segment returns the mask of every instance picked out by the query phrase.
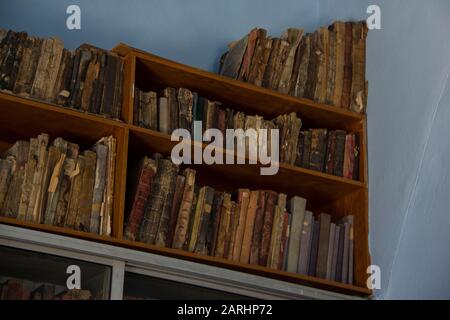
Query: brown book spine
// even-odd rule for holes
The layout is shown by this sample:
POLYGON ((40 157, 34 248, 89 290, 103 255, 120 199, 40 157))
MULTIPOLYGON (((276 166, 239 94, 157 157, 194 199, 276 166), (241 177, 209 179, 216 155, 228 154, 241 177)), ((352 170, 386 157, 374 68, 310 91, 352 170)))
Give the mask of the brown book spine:
POLYGON ((307 74, 307 79, 304 94, 305 98, 314 99, 316 90, 317 80, 317 71, 319 60, 319 56, 321 53, 318 49, 319 35, 317 31, 311 34, 310 43, 310 53, 308 69, 307 74))
POLYGON ((310 159, 309 168, 323 173, 324 169, 327 143, 327 129, 311 129, 311 144, 310 159))
POLYGON ((193 118, 193 93, 189 90, 181 87, 178 91, 179 123, 180 128, 191 130, 193 118))
POLYGON ((242 61, 248 44, 249 35, 247 35, 241 39, 230 44, 229 45, 230 50, 228 52, 224 57, 222 65, 219 72, 221 75, 235 79, 237 79, 242 65, 242 61))
POLYGON ((206 186, 204 199, 204 203, 202 209, 200 218, 199 223, 197 240, 195 244, 194 252, 203 254, 207 255, 207 249, 206 245, 207 237, 207 233, 211 216, 212 207, 214 195, 214 189, 208 186, 206 186))
POLYGON ((252 57, 253 57, 256 44, 258 36, 258 29, 254 28, 255 29, 252 29, 248 35, 248 41, 245 53, 242 60, 242 64, 240 70, 238 78, 238 80, 246 82, 247 81, 248 81, 249 76, 252 57))
POLYGON ((262 76, 263 78, 265 68, 270 54, 270 49, 271 43, 266 37, 267 31, 263 29, 258 29, 257 34, 257 39, 256 44, 251 62, 250 70, 249 75, 247 81, 251 83, 256 85, 261 86, 262 76), (266 46, 269 46, 269 50, 266 50, 266 46))
POLYGON ((178 175, 176 181, 175 191, 174 193, 172 206, 169 220, 169 224, 167 236, 167 245, 171 247, 172 245, 175 230, 178 218, 178 215, 182 199, 185 183, 185 177, 182 175, 178 175))
POLYGON ((351 96, 352 76, 352 22, 346 22, 345 24, 344 55, 344 76, 341 101, 341 106, 344 108, 349 109, 350 107, 351 96))
POLYGON ((259 264, 259 261, 261 246, 263 232, 264 220, 265 205, 266 197, 266 191, 259 191, 258 201, 257 206, 254 223, 253 234, 251 242, 250 259, 250 264, 259 264))
POLYGON ((215 250, 217 243, 217 237, 219 232, 221 208, 223 199, 223 192, 216 191, 214 196, 211 215, 210 223, 208 228, 207 239, 207 250, 209 255, 215 255, 215 250))
POLYGON ((336 139, 334 156, 333 165, 333 174, 337 176, 343 176, 344 162, 345 151, 346 141, 346 132, 341 130, 336 130, 335 133, 336 139))
POLYGON ((289 230, 290 224, 290 215, 289 213, 285 211, 282 216, 283 222, 283 223, 281 231, 281 238, 279 251, 278 264, 278 268, 281 270, 286 270, 287 267, 286 262, 286 256, 288 249, 288 243, 290 228, 289 230))
POLYGON ((354 143, 355 138, 354 134, 347 134, 345 140, 344 164, 343 167, 343 177, 349 179, 353 179, 353 171, 355 158, 354 143))
POLYGON ((298 29, 290 28, 284 33, 283 38, 289 43, 289 47, 287 49, 287 54, 285 59, 282 65, 280 79, 278 85, 278 91, 287 94, 289 91, 291 83, 291 78, 293 71, 295 59, 295 55, 303 35, 303 29, 298 29))
POLYGON ((217 257, 225 257, 225 245, 227 233, 231 221, 231 210, 232 204, 231 199, 231 195, 227 193, 224 193, 223 198, 220 216, 220 220, 219 229, 217 237, 217 241, 214 255, 217 257))
POLYGON ((240 259, 243 240, 244 235, 245 227, 246 216, 249 204, 250 196, 250 190, 246 189, 238 189, 238 202, 240 210, 239 211, 239 219, 235 237, 233 240, 233 261, 239 261, 240 259))
POLYGON ((93 50, 92 54, 92 58, 89 63, 86 72, 86 77, 83 86, 83 90, 81 94, 81 110, 86 111, 90 111, 91 103, 91 97, 94 91, 94 86, 97 79, 99 75, 100 67, 100 63, 98 60, 99 54, 93 50))
POLYGON ((333 95, 332 104, 340 107, 342 102, 343 87, 344 79, 345 50, 345 31, 346 27, 344 22, 338 22, 333 23, 332 28, 333 32, 335 35, 335 47, 336 45, 335 54, 336 63, 335 70, 335 78, 334 82, 335 86, 333 91, 333 95))
POLYGON ((311 53, 311 34, 306 34, 303 38, 302 42, 300 44, 296 54, 296 58, 294 69, 293 80, 291 84, 290 94, 296 96, 301 97, 305 97, 306 88, 308 77, 308 72, 309 64, 311 53))
POLYGON ((71 177, 72 181, 70 189, 70 195, 69 200, 67 204, 67 212, 64 221, 64 227, 72 228, 76 228, 76 219, 77 213, 79 206, 80 199, 79 195, 81 194, 83 186, 83 177, 86 163, 86 159, 84 155, 79 155, 76 161, 76 165, 73 173, 71 177))
POLYGON ((328 50, 329 46, 328 33, 328 29, 325 27, 321 27, 318 32, 318 45, 316 50, 317 58, 317 71, 316 84, 314 96, 314 100, 320 103, 325 103, 326 98, 327 76, 327 70, 328 50))
POLYGON ((366 39, 368 31, 367 25, 365 21, 361 21, 353 24, 352 35, 352 53, 351 57, 352 63, 352 72, 351 97, 350 110, 361 113, 365 110, 367 98, 366 93, 365 65, 366 53, 366 39))
POLYGON ((328 135, 327 150, 326 162, 325 167, 325 172, 329 174, 333 174, 334 172, 334 160, 335 156, 336 140, 336 132, 334 131, 330 131, 328 135))
POLYGON ((326 68, 327 68, 326 87, 325 103, 332 105, 333 103, 333 97, 335 85, 336 71, 336 33, 329 27, 328 34, 328 44, 326 68))
POLYGON ((317 259, 316 272, 316 276, 325 279, 327 274, 327 263, 329 242, 330 230, 331 216, 325 213, 321 213, 319 216, 319 225, 320 223, 319 232, 319 237, 317 259))
POLYGON ((79 198, 79 202, 76 215, 75 228, 82 231, 89 232, 90 228, 92 206, 94 187, 95 180, 96 154, 95 152, 86 150, 83 154, 85 158, 85 168, 83 172, 82 181, 82 185, 83 187, 81 192, 78 196, 79 198))
POLYGON ((278 196, 276 192, 270 191, 266 191, 265 194, 266 196, 264 212, 264 218, 262 232, 261 244, 259 256, 259 265, 266 266, 268 262, 268 258, 270 246, 272 228, 273 226, 274 212, 278 196))
POLYGON ((231 204, 229 218, 227 218, 227 222, 225 235, 224 246, 224 253, 223 257, 228 259, 232 259, 233 247, 233 243, 232 239, 233 233, 233 225, 234 217, 239 214, 239 209, 237 204, 235 201, 231 201, 231 204))
POLYGON ((256 212, 258 208, 258 199, 260 195, 260 191, 251 191, 250 196, 249 203, 246 215, 244 232, 241 251, 240 257, 239 261, 243 263, 249 263, 251 247, 254 227, 256 212))

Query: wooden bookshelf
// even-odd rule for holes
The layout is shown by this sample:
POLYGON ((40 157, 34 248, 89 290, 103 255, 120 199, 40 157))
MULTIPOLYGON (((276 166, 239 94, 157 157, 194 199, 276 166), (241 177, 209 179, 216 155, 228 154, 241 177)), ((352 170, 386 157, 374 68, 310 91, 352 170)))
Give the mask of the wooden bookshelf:
POLYGON ((117 137, 117 151, 112 235, 108 237, 69 229, 0 217, 0 223, 7 224, 145 251, 250 273, 337 292, 367 297, 373 292, 366 288, 366 270, 370 263, 368 243, 368 203, 366 149, 366 116, 349 111, 286 95, 167 60, 119 43, 113 50, 125 59, 124 98, 120 121, 109 119, 6 93, 0 91, 0 151, 6 150, 17 140, 31 138, 43 132, 48 133, 51 139, 60 136, 87 149, 102 136, 111 135, 117 137), (355 181, 281 163, 278 175, 264 176, 259 175, 260 165, 193 165, 197 171, 199 185, 208 184, 219 190, 235 190, 239 187, 258 189, 271 189, 291 195, 299 195, 308 199, 308 207, 316 213, 327 212, 335 219, 348 214, 354 214, 354 265, 354 286, 336 282, 203 255, 131 241, 123 239, 123 224, 130 205, 129 191, 126 187, 130 169, 144 156, 158 152, 168 156, 174 143, 169 135, 138 127, 133 125, 133 94, 135 85, 143 90, 164 88, 168 86, 188 88, 211 99, 220 101, 236 110, 271 118, 280 114, 295 111, 302 120, 304 127, 323 127, 331 129, 341 129, 359 133, 361 138, 359 172, 360 181, 355 181))

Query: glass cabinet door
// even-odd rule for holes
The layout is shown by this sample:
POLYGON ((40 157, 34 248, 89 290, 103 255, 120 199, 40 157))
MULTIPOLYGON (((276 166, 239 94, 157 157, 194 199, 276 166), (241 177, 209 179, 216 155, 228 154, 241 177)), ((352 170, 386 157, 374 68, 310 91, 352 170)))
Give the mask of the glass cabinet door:
POLYGON ((204 300, 224 300, 251 299, 253 298, 227 292, 179 282, 130 272, 125 272, 123 299, 126 300, 204 300))
POLYGON ((110 295, 111 275, 111 267, 94 263, 47 254, 2 246, 0 246, 0 300, 76 300, 109 299, 110 295), (79 283, 81 286, 77 289, 79 283))

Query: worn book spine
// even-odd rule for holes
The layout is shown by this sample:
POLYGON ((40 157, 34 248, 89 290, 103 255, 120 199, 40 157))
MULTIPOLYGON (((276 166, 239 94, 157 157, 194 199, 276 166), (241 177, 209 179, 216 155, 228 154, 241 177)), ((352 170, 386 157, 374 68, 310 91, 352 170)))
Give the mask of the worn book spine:
POLYGON ((330 223, 329 241, 328 245, 327 258, 326 280, 332 280, 331 274, 332 272, 333 252, 334 248, 335 233, 336 227, 335 223, 330 223))
POLYGON ((306 211, 302 228, 301 235, 301 241, 299 257, 297 268, 297 272, 300 274, 306 275, 308 274, 309 262, 311 246, 311 238, 313 222, 313 215, 311 211, 306 211))
POLYGON ((159 159, 157 163, 157 170, 153 182, 151 192, 147 201, 143 219, 139 234, 139 241, 151 244, 154 244, 156 239, 160 221, 168 195, 170 191, 173 178, 175 176, 176 168, 170 160, 163 159, 159 159))
POLYGON ((341 130, 336 130, 335 133, 336 138, 333 165, 333 174, 337 176, 343 176, 344 168, 344 158, 345 154, 346 138, 346 132, 341 130))
POLYGON ((309 260, 308 275, 312 276, 316 276, 317 259, 318 255, 319 239, 320 225, 319 221, 314 221, 312 225, 312 230, 311 247, 310 256, 309 260))
POLYGON ((225 257, 225 245, 227 233, 227 230, 229 230, 229 226, 231 223, 231 210, 232 204, 231 199, 231 195, 227 193, 224 193, 223 198, 220 216, 220 220, 219 229, 217 237, 217 241, 214 255, 217 257, 225 257))
POLYGON ((342 261, 342 269, 341 282, 346 283, 347 283, 348 279, 349 264, 349 260, 350 238, 350 223, 346 221, 340 221, 343 229, 343 240, 342 261))
POLYGON ((247 80, 250 83, 261 86, 261 80, 264 73, 265 65, 267 64, 267 60, 263 60, 266 56, 268 60, 269 55, 264 55, 266 46, 269 41, 267 38, 267 31, 263 29, 257 29, 257 38, 255 47, 250 67, 250 71, 247 80))
POLYGON ((13 89, 19 66, 23 50, 23 44, 26 40, 27 34, 23 32, 17 32, 9 31, 4 42, 2 42, 3 46, 2 52, 3 58, 2 64, 0 66, 0 89, 3 89, 11 91, 13 89))
POLYGON ((75 168, 71 176, 72 182, 70 188, 69 195, 69 199, 67 203, 67 210, 64 221, 64 227, 69 228, 76 228, 76 222, 77 212, 79 207, 80 201, 80 195, 84 187, 83 184, 83 176, 85 171, 86 165, 86 159, 85 155, 79 155, 76 161, 75 168))
POLYGON ((33 180, 37 165, 39 153, 39 140, 33 137, 30 141, 30 146, 28 155, 28 159, 25 165, 25 168, 23 182, 21 188, 21 194, 18 208, 17 217, 18 220, 26 220, 30 219, 31 222, 31 216, 27 218, 27 211, 31 196, 33 185, 33 180))
POLYGON ((317 76, 317 70, 319 61, 319 57, 321 53, 318 49, 318 45, 319 37, 318 30, 317 32, 312 33, 310 39, 310 52, 308 69, 307 73, 307 77, 304 94, 304 97, 311 99, 314 99, 316 90, 317 76))
MULTIPOLYGON (((284 211, 283 207, 278 204, 275 207, 274 214, 272 232, 271 237, 269 254, 268 261, 268 268, 279 269, 280 267, 279 263, 280 261, 280 250, 283 230, 284 218, 284 211)), ((281 193, 278 197, 283 196, 281 193)))
POLYGON ((94 91, 94 86, 97 79, 99 75, 100 67, 99 54, 93 50, 91 60, 90 60, 86 70, 86 77, 83 86, 83 90, 81 94, 80 105, 81 110, 86 111, 90 111, 91 104, 91 97, 94 91))
POLYGON ((212 206, 211 217, 207 233, 206 245, 208 254, 214 256, 215 254, 215 250, 217 243, 217 238, 219 231, 220 222, 221 216, 221 209, 223 198, 223 193, 216 190, 214 197, 212 206))
POLYGON ((336 132, 331 130, 328 134, 327 148, 325 149, 327 150, 325 166, 325 172, 329 174, 333 174, 334 172, 334 159, 335 155, 336 139, 336 132))
POLYGON ((105 189, 107 176, 106 175, 107 161, 108 149, 106 145, 100 144, 96 144, 92 149, 96 154, 96 161, 93 193, 89 227, 89 231, 95 233, 99 233, 100 227, 100 217, 104 191, 105 189))
POLYGON ((249 201, 248 208, 246 214, 245 224, 242 243, 241 252, 240 256, 239 261, 243 263, 249 263, 251 247, 255 220, 256 213, 258 206, 258 199, 260 195, 260 191, 251 191, 249 201))
POLYGON ((185 184, 182 199, 180 206, 173 238, 172 247, 177 249, 181 249, 186 241, 191 209, 192 207, 194 195, 195 175, 195 170, 186 168, 183 173, 185 177, 185 184))
POLYGON ((337 254, 335 277, 335 281, 341 282, 342 280, 343 269, 344 255, 345 234, 345 225, 340 225, 339 228, 339 240, 337 254))
POLYGON ((229 218, 227 218, 227 222, 225 235, 224 246, 224 258, 228 259, 232 259, 233 249, 233 244, 234 246, 233 240, 234 230, 234 226, 233 224, 235 220, 235 216, 239 215, 239 209, 238 205, 235 201, 231 201, 230 211, 229 218))
POLYGON ((318 245, 317 262, 315 276, 322 278, 326 278, 327 274, 327 263, 329 242, 331 217, 330 215, 322 212, 319 216, 319 224, 320 224, 318 245))
POLYGON ((336 224, 335 226, 335 230, 333 248, 331 266, 331 270, 330 279, 332 280, 336 280, 336 276, 337 264, 338 256, 340 233, 340 226, 336 224))
POLYGON ((235 237, 233 240, 233 261, 239 261, 240 259, 245 228, 245 222, 249 204, 250 196, 250 190, 246 189, 238 189, 238 202, 240 210, 239 211, 239 219, 235 237))
POLYGON ((16 161, 14 157, 10 156, 5 159, 0 159, 0 215, 5 215, 4 209, 4 205, 10 183, 14 174, 16 166, 16 161))
POLYGON ((332 26, 333 33, 335 34, 335 47, 336 45, 335 54, 336 63, 335 72, 335 78, 334 82, 335 86, 333 92, 332 106, 333 105, 341 107, 342 99, 344 76, 345 54, 345 22, 336 21, 332 26))
POLYGON ((302 160, 301 165, 304 169, 305 168, 309 169, 310 165, 311 144, 311 131, 304 131, 303 134, 304 134, 303 141, 303 145, 302 160))
POLYGON ((266 195, 262 233, 261 243, 259 257, 259 265, 266 266, 268 263, 268 257, 270 249, 270 243, 274 217, 274 213, 278 195, 273 191, 266 191, 265 193, 266 195))
POLYGON ((316 171, 323 172, 324 170, 326 154, 327 140, 327 129, 311 129, 311 140, 310 155, 310 159, 309 168, 316 171))
POLYGON ((103 90, 102 103, 100 109, 100 113, 106 115, 112 115, 114 106, 114 94, 115 86, 116 70, 118 67, 119 62, 119 58, 109 53, 106 57, 106 61, 104 79, 104 85, 103 90))
POLYGON ((344 51, 344 69, 343 84, 341 102, 341 107, 348 109, 350 108, 351 97, 352 75, 352 26, 353 22, 346 22, 345 25, 344 51))
POLYGON ((359 171, 360 151, 360 135, 357 133, 356 132, 353 136, 353 149, 354 157, 353 155, 354 160, 352 180, 359 180, 359 171))
POLYGON ((328 28, 328 44, 326 68, 327 68, 326 77, 326 88, 325 103, 332 105, 333 103, 333 95, 335 86, 336 70, 336 36, 335 32, 333 32, 332 28, 328 28))
MULTIPOLYGON (((31 70, 32 68, 31 63, 31 59, 33 51, 33 47, 35 42, 35 38, 28 36, 26 40, 22 44, 22 54, 18 68, 16 78, 13 84, 13 92, 16 94, 27 93, 25 89, 25 84, 30 81, 28 80, 31 76, 31 70)), ((1 56, 0 54, 0 66, 1 64, 1 56)), ((29 90, 28 93, 29 95, 29 90)))
POLYGON ((233 255, 235 243, 236 235, 238 227, 240 216, 240 208, 239 204, 232 201, 232 211, 230 225, 230 232, 229 239, 228 254, 226 258, 231 260, 233 259, 233 255))
POLYGON ((297 272, 299 257, 300 253, 302 229, 303 228, 306 205, 307 200, 297 196, 293 196, 289 202, 290 206, 289 207, 292 217, 290 234, 289 235, 289 250, 287 260, 287 271, 292 272, 297 272))
POLYGON ((192 122, 193 120, 192 116, 193 108, 193 93, 189 89, 183 88, 179 88, 177 94, 178 99, 179 127, 181 128, 190 130, 192 126, 192 122))
POLYGON ((314 96, 314 100, 320 103, 325 103, 326 98, 327 84, 327 65, 329 44, 328 29, 327 27, 321 27, 319 30, 318 43, 317 52, 316 50, 317 58, 317 72, 315 92, 314 96))
POLYGON ((343 177, 349 179, 353 179, 353 172, 355 156, 354 145, 354 135, 352 134, 348 134, 346 135, 345 144, 344 159, 343 170, 343 177))
POLYGON ((350 109, 356 112, 363 113, 365 109, 367 100, 366 91, 365 67, 366 53, 366 39, 368 31, 367 25, 365 21, 361 21, 353 24, 352 33, 352 52, 351 56, 352 70, 351 96, 350 109))
POLYGON ((239 74, 237 79, 241 81, 248 81, 250 70, 252 57, 253 57, 256 44, 258 36, 258 30, 259 29, 255 28, 249 32, 248 36, 248 40, 246 49, 242 59, 242 64, 240 69, 239 74))
POLYGON ((198 195, 198 198, 195 209, 195 212, 192 223, 192 228, 190 232, 189 242, 187 251, 188 250, 190 252, 194 252, 197 242, 199 235, 201 223, 201 219, 204 208, 206 196, 207 188, 205 185, 204 187, 200 188, 198 195))
POLYGON ((115 174, 116 152, 116 140, 113 136, 109 136, 101 139, 98 143, 102 143, 107 145, 108 147, 107 168, 106 173, 107 171, 106 185, 104 195, 104 204, 101 211, 100 228, 100 234, 109 236, 111 234, 112 222, 113 201, 114 197, 114 178, 115 174))
POLYGON ((124 67, 124 62, 123 58, 119 57, 118 58, 118 59, 115 77, 115 83, 113 108, 113 112, 111 115, 114 119, 120 119, 123 100, 123 89, 124 67))
POLYGON ((343 264, 343 273, 342 282, 350 284, 353 284, 354 256, 354 217, 351 215, 343 217, 339 222, 345 225, 344 230, 345 228, 344 245, 344 258, 345 260, 343 264), (345 264, 347 261, 347 277, 344 276, 345 268, 345 264), (346 244, 348 246, 347 253, 345 249, 346 244), (347 260, 346 253, 349 256, 347 260), (348 239, 346 238, 348 233, 348 239))
POLYGON ((262 237, 263 233, 264 217, 265 206, 266 196, 266 191, 259 191, 257 206, 255 215, 253 233, 251 243, 250 257, 249 262, 252 264, 259 264, 259 259, 261 248, 262 237))
POLYGON ((195 245, 194 252, 203 254, 207 255, 206 239, 207 241, 207 232, 211 216, 212 207, 214 196, 214 189, 208 186, 207 185, 205 192, 204 204, 203 205, 199 223, 198 234, 197 241, 195 245))
POLYGON ((170 121, 169 108, 168 101, 167 97, 159 97, 158 102, 158 125, 159 131, 163 133, 170 134, 170 121))
POLYGON ((240 40, 234 42, 229 45, 229 50, 225 57, 220 73, 221 75, 235 79, 238 78, 242 63, 243 58, 246 51, 247 46, 249 37, 247 34, 245 37, 240 40))
POLYGON ((92 151, 87 150, 83 152, 85 159, 85 168, 83 172, 82 181, 82 185, 83 187, 81 192, 78 196, 79 202, 76 215, 75 226, 77 230, 88 232, 90 231, 91 213, 95 180, 96 158, 96 153, 92 151))
POLYGON ((178 218, 178 215, 182 199, 185 183, 185 175, 178 175, 176 179, 176 184, 173 198, 173 202, 170 215, 169 222, 167 237, 167 246, 171 247, 172 245, 175 230, 178 218))
POLYGON ((308 78, 308 70, 311 51, 311 35, 307 33, 303 38, 302 42, 300 44, 296 54, 296 62, 295 62, 293 78, 291 84, 290 94, 296 96, 300 97, 304 97, 308 78))
POLYGON ((177 93, 176 89, 172 87, 167 87, 163 92, 163 96, 166 97, 167 101, 167 112, 168 110, 167 116, 169 135, 174 130, 178 128, 179 127, 178 122, 179 115, 178 114, 178 110, 177 93))
POLYGON ((279 251, 278 266, 279 269, 285 271, 287 270, 287 256, 289 249, 289 242, 290 230, 292 215, 285 211, 283 215, 283 221, 282 232, 279 251))
POLYGON ((295 59, 295 55, 303 35, 303 30, 299 29, 289 28, 285 33, 282 38, 284 38, 289 44, 287 51, 287 56, 282 65, 280 79, 278 85, 278 91, 285 94, 289 93, 291 82, 291 78, 293 71, 295 59))

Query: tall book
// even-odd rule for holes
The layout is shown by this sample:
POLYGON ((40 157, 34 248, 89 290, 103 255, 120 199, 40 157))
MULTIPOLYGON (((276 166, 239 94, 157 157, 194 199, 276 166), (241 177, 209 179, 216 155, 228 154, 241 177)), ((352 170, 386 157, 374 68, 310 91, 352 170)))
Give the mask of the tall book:
POLYGON ((266 199, 266 192, 261 190, 258 199, 257 206, 254 223, 253 233, 251 242, 250 257, 250 264, 258 264, 260 255, 262 240, 264 220, 265 205, 266 199))
POLYGON ((312 276, 316 276, 317 263, 318 253, 319 243, 320 225, 319 221, 314 221, 312 226, 311 245, 310 257, 309 260, 308 275, 312 276))
POLYGON ((246 189, 239 189, 238 192, 239 216, 238 224, 237 226, 235 238, 233 240, 233 260, 238 261, 240 260, 242 245, 244 236, 246 216, 248 209, 250 197, 250 190, 246 189))
POLYGON ((250 191, 250 195, 248 208, 246 214, 245 224, 243 236, 241 252, 240 256, 239 261, 243 263, 248 263, 250 259, 250 253, 251 249, 254 225, 256 214, 258 207, 258 200, 260 196, 260 191, 250 191))
POLYGON ((289 237, 289 250, 287 260, 287 271, 292 272, 297 272, 301 243, 301 238, 304 221, 305 212, 306 208, 306 199, 296 196, 291 198, 289 207, 292 217, 291 227, 289 237))
POLYGON ((167 235, 166 244, 171 247, 173 240, 179 212, 183 195, 185 183, 185 175, 178 175, 176 179, 174 192, 173 197, 173 201, 170 214, 167 235))
POLYGON ((206 245, 207 237, 207 233, 211 216, 212 207, 214 196, 214 189, 208 186, 207 185, 205 192, 204 204, 203 205, 199 224, 197 241, 196 241, 194 250, 196 253, 207 254, 207 249, 206 245))
POLYGON ((311 247, 312 231, 314 221, 313 219, 313 215, 311 211, 307 211, 306 210, 301 233, 301 241, 297 271, 299 274, 308 275, 309 262, 311 247))
POLYGON ((318 246, 317 255, 316 276, 325 279, 327 275, 327 266, 328 252, 330 233, 330 224, 331 219, 330 215, 322 212, 319 216, 319 225, 320 223, 319 234, 318 246))
POLYGON ((221 75, 236 79, 238 78, 242 63, 243 58, 246 51, 249 37, 247 34, 245 37, 240 40, 233 42, 228 45, 229 49, 224 58, 221 68, 219 72, 221 75))
POLYGON ((333 262, 334 246, 336 227, 335 223, 331 223, 330 225, 329 240, 327 255, 327 260, 326 279, 328 280, 332 280, 332 275, 331 277, 332 271, 333 262))
POLYGON ((231 195, 228 193, 224 193, 223 196, 222 206, 221 208, 219 229, 217 237, 214 255, 217 257, 225 257, 225 244, 228 230, 231 223, 231 212, 232 206, 231 195))
POLYGON ((277 203, 278 196, 276 192, 272 191, 266 191, 265 194, 266 196, 264 212, 264 218, 262 232, 261 244, 259 256, 259 264, 265 267, 268 263, 268 259, 270 248, 270 244, 273 224, 275 207, 277 203))

